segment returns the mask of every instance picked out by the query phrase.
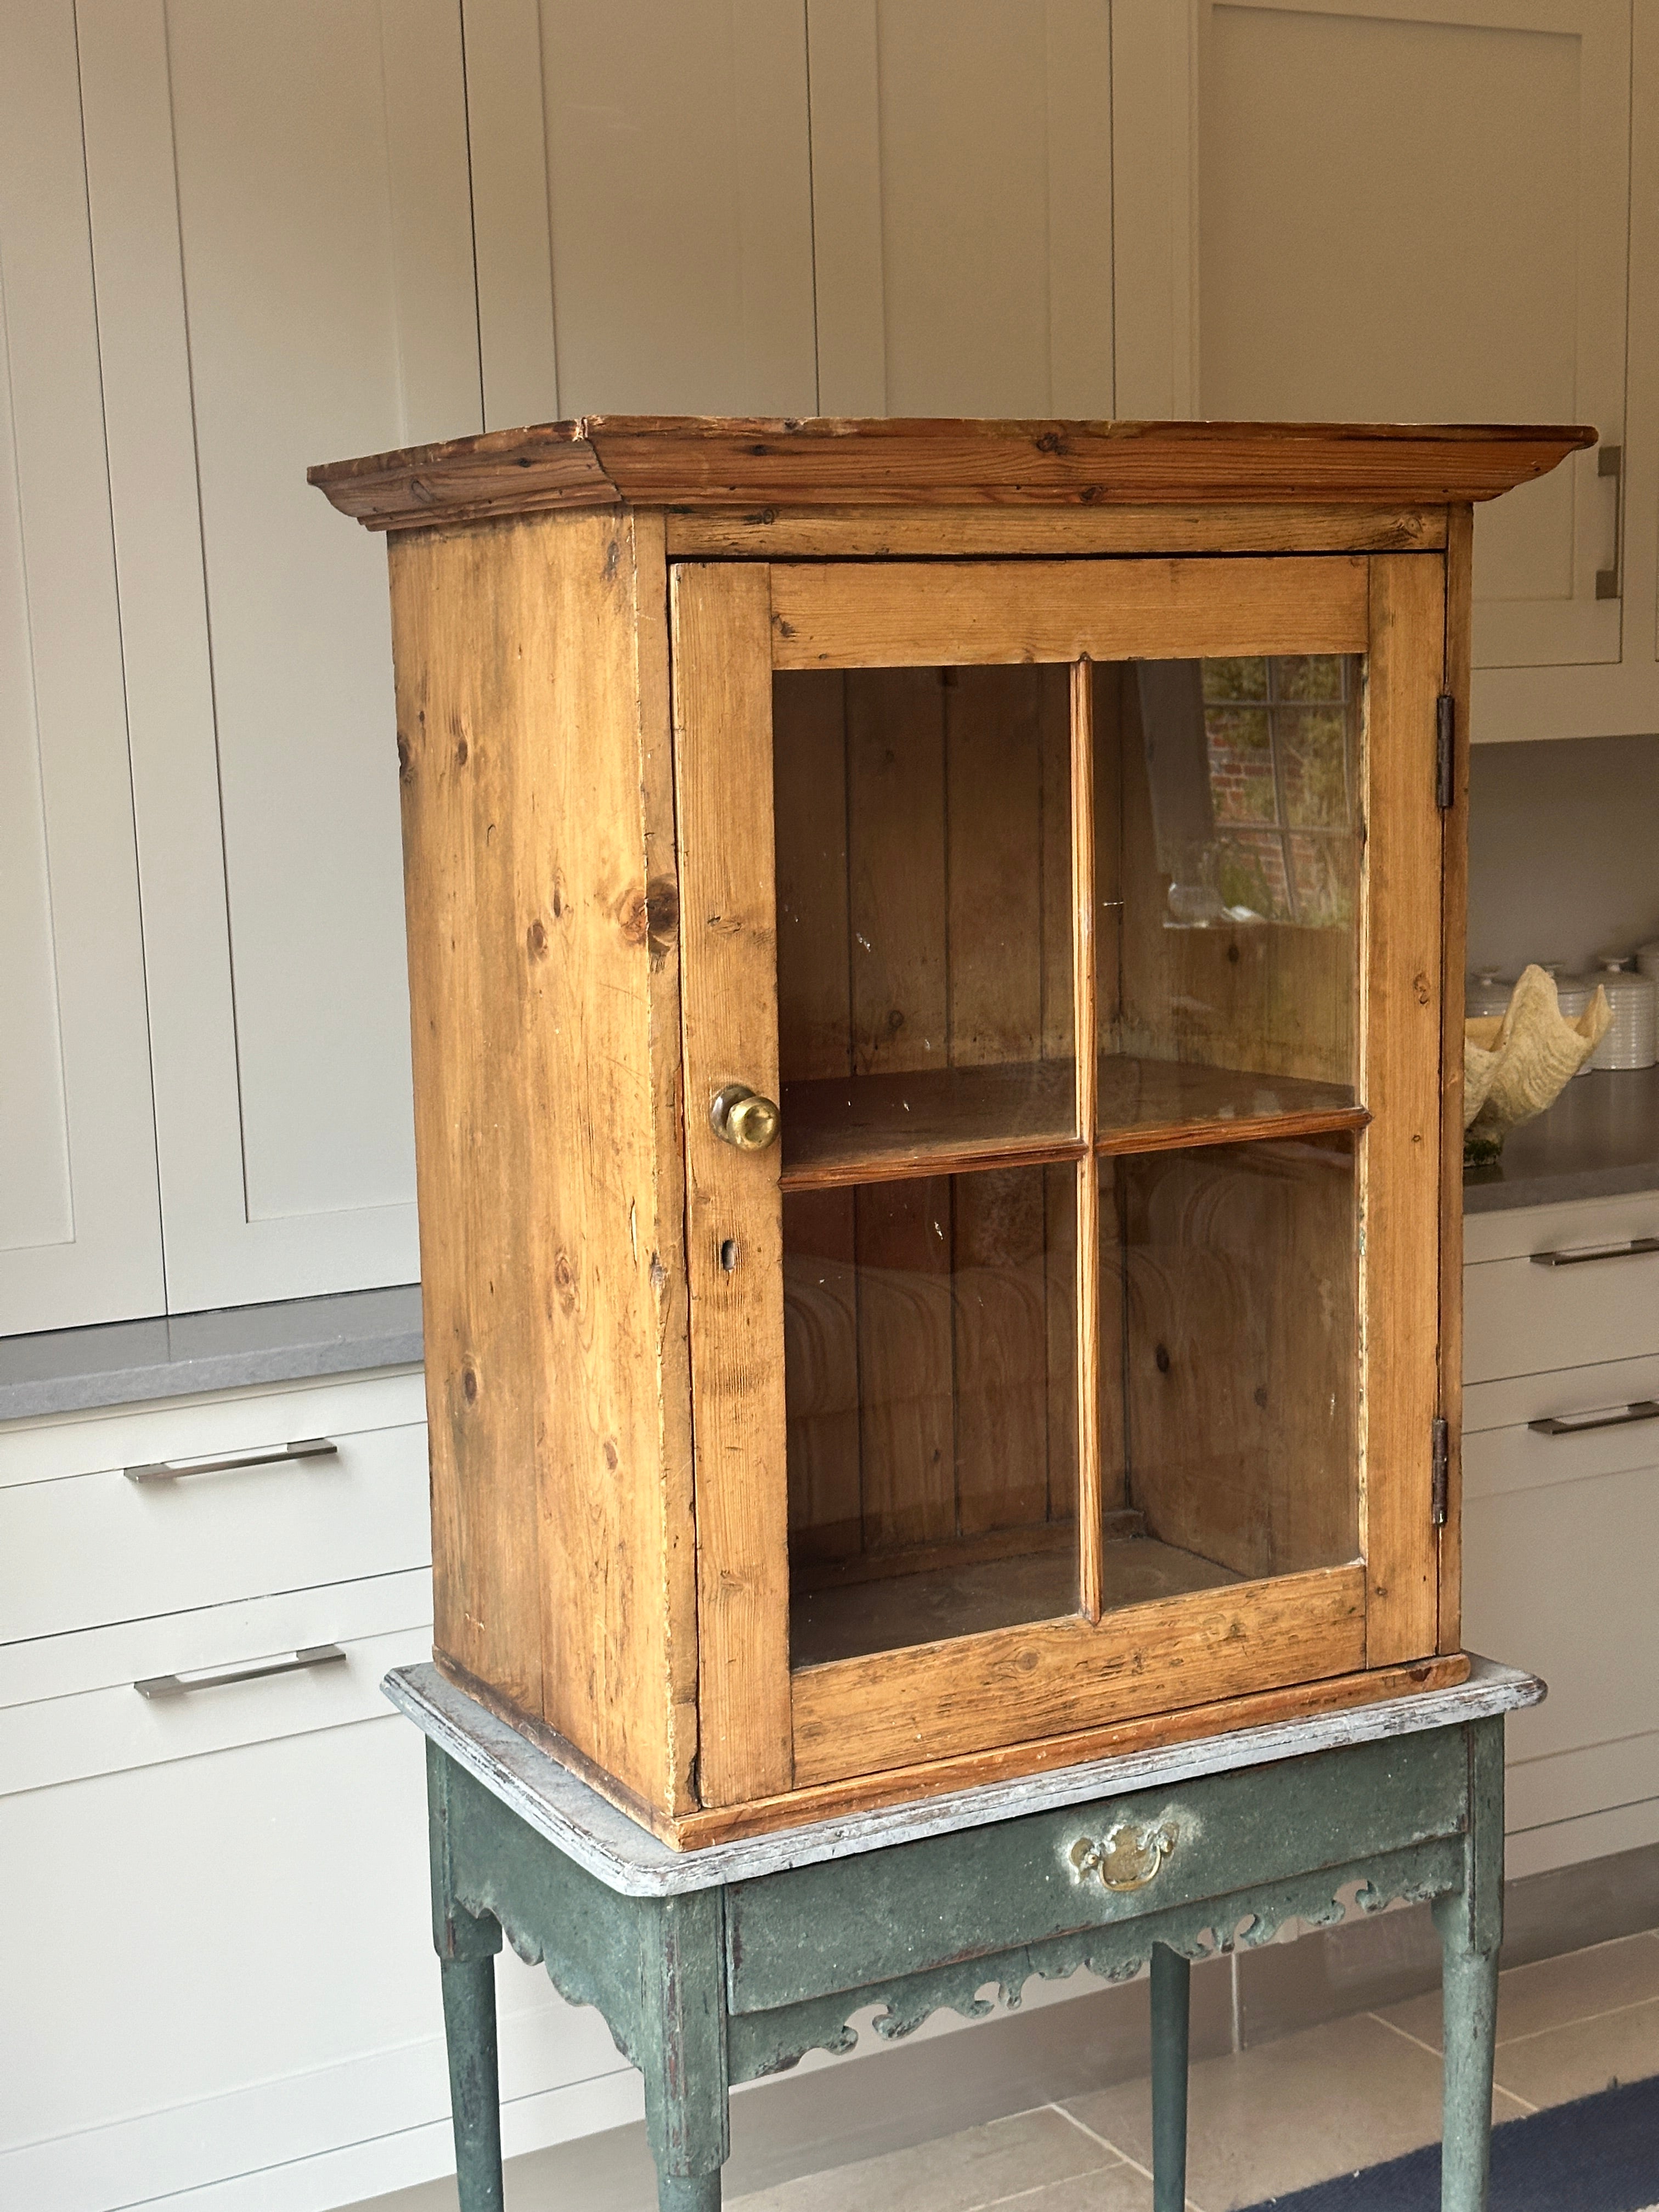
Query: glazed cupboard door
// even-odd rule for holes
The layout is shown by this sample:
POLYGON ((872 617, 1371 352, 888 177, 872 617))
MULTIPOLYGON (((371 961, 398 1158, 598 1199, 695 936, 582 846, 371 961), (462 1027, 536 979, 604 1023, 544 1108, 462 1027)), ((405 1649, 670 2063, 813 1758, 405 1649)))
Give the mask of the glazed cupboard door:
POLYGON ((700 1794, 711 1808, 1432 1654, 1438 1632, 1427 1443, 1437 1407, 1441 844, 1433 756, 1445 612, 1440 556, 676 567, 672 585, 700 1621, 700 1794))

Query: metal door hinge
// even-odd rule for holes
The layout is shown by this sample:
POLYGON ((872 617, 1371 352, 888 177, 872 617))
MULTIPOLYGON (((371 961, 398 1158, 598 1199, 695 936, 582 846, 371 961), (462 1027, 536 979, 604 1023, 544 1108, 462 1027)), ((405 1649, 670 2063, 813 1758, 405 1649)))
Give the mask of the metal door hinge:
POLYGON ((1445 1524, 1448 1514, 1449 1480, 1449 1425, 1445 1417, 1437 1417, 1431 1425, 1431 1523, 1438 1528, 1445 1524))
POLYGON ((1623 511, 1625 488, 1621 446, 1601 446, 1597 454, 1597 472, 1599 478, 1614 482, 1614 514, 1613 523, 1614 556, 1613 568, 1595 572, 1595 588, 1597 601, 1619 600, 1623 597, 1623 511))
POLYGON ((1437 701, 1437 803, 1441 811, 1448 810, 1454 805, 1455 792, 1455 699, 1451 694, 1441 694, 1437 701))

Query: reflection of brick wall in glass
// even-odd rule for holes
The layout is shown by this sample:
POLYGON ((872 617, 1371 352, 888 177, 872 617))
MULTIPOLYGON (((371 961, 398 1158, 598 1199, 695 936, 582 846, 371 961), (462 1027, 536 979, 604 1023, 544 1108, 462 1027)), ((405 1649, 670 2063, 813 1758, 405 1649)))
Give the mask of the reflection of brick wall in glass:
POLYGON ((1216 836, 1216 888, 1226 907, 1247 908, 1266 919, 1331 927, 1352 921, 1355 895, 1353 845, 1357 715, 1362 662, 1358 655, 1210 659, 1202 663, 1204 717, 1216 836))

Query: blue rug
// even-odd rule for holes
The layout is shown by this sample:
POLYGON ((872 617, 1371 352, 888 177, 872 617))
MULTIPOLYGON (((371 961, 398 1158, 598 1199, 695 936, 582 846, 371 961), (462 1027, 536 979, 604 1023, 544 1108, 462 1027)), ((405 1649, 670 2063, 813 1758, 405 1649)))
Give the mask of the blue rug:
MULTIPOLYGON (((1625 2085, 1498 2126, 1492 2138, 1491 2212, 1647 2212, 1659 2204, 1659 2077, 1625 2085)), ((1267 2201, 1250 2212, 1440 2212, 1440 2150, 1437 2143, 1381 2165, 1267 2201)))

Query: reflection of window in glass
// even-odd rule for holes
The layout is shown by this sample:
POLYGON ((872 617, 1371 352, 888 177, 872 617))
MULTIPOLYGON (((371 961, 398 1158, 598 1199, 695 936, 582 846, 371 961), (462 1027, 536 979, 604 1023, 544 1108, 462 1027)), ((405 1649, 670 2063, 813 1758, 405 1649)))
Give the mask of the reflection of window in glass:
POLYGON ((1362 663, 1357 656, 1238 657, 1137 664, 1138 690, 1159 867, 1170 878, 1168 921, 1176 927, 1203 927, 1259 920, 1327 927, 1347 926, 1354 914, 1358 846, 1357 731, 1362 663))
POLYGON ((1224 907, 1247 908, 1264 918, 1328 927, 1350 921, 1354 904, 1355 737, 1358 662, 1356 657, 1331 655, 1209 659, 1200 664, 1203 713, 1215 834, 1214 886, 1224 907))

